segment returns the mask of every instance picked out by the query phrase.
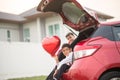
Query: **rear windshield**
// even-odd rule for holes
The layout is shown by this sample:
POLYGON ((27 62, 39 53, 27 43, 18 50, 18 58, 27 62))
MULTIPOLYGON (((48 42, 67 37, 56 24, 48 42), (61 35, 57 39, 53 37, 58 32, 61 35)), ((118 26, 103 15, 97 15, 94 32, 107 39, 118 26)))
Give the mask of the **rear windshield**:
POLYGON ((99 37, 100 36, 108 39, 112 41, 114 41, 113 31, 112 30, 112 26, 101 26, 103 27, 99 27, 94 33, 91 37, 99 37))

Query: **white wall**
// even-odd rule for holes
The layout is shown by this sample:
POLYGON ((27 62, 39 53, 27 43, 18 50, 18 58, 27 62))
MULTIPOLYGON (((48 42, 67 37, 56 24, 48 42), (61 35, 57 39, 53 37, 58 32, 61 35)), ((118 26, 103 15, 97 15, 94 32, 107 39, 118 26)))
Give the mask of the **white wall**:
MULTIPOLYGON (((46 25, 46 31, 47 37, 49 35, 48 31, 49 29, 48 28, 50 25, 59 24, 61 29, 62 24, 62 20, 61 17, 56 14, 53 15, 53 16, 46 18, 45 23, 46 21, 45 27, 46 25)), ((61 37, 61 33, 60 36, 58 37, 61 37)))
POLYGON ((19 36, 19 25, 18 24, 4 23, 0 22, 0 32, 1 36, 0 37, 0 41, 7 41, 7 30, 9 30, 10 31, 11 41, 20 41, 19 36))
POLYGON ((64 24, 63 26, 63 22, 62 19, 59 15, 55 14, 57 15, 54 14, 54 15, 46 19, 46 26, 45 24, 46 28, 46 32, 48 36, 47 30, 49 29, 47 28, 49 25, 58 24, 60 25, 60 34, 59 38, 60 38, 62 43, 68 42, 67 41, 65 37, 65 36, 69 31, 65 26, 64 24))
POLYGON ((46 75, 50 73, 50 72, 53 68, 55 64, 55 62, 53 58, 48 54, 45 52, 43 48, 42 49, 40 42, 39 44, 35 43, 20 43, 16 42, 12 43, 4 42, 0 42, 0 80, 11 78, 22 77, 36 76, 41 75, 46 75))
POLYGON ((23 29, 28 28, 30 29, 30 42, 39 42, 40 41, 38 37, 39 34, 37 26, 37 21, 35 19, 34 21, 27 23, 23 24, 23 29))

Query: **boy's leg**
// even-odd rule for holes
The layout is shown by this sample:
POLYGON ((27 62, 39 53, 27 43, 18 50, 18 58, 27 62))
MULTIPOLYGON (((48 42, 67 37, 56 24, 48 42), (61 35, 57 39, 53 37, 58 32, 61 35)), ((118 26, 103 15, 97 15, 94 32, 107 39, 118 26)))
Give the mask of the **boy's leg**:
POLYGON ((60 79, 62 75, 66 70, 70 68, 70 66, 66 64, 63 64, 54 77, 58 80, 60 79))
POLYGON ((53 75, 57 67, 56 65, 55 67, 52 71, 47 77, 46 80, 52 80, 53 79, 53 75))

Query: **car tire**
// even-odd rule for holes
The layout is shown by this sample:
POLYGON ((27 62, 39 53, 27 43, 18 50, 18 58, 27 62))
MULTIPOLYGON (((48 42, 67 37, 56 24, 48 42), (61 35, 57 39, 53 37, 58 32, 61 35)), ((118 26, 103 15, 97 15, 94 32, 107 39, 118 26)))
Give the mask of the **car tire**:
POLYGON ((101 76, 99 80, 120 80, 120 72, 116 71, 112 71, 112 72, 105 73, 105 74, 101 76))

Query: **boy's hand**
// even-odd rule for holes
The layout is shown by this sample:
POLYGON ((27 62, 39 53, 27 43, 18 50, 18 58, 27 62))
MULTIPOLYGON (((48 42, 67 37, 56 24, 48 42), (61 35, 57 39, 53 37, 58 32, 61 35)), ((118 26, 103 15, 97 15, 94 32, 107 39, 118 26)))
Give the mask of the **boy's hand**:
POLYGON ((53 58, 55 59, 56 63, 59 63, 58 56, 54 56, 53 58))
POLYGON ((52 75, 55 76, 57 74, 58 70, 55 70, 54 74, 52 75))

